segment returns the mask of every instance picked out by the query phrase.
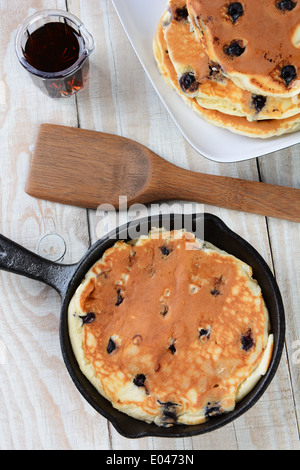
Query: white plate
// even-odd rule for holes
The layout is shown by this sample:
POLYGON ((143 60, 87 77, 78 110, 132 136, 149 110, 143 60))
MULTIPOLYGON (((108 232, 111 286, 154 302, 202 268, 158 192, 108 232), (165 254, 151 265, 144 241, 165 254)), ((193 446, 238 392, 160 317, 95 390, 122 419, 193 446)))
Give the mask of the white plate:
POLYGON ((236 162, 260 156, 282 149, 300 142, 300 132, 267 139, 255 139, 235 134, 227 130, 213 126, 194 113, 183 101, 175 91, 168 87, 157 70, 152 47, 153 38, 160 18, 167 5, 167 0, 111 0, 114 6, 123 27, 134 50, 157 93, 176 124, 188 142, 202 155, 211 160, 221 162, 236 162))

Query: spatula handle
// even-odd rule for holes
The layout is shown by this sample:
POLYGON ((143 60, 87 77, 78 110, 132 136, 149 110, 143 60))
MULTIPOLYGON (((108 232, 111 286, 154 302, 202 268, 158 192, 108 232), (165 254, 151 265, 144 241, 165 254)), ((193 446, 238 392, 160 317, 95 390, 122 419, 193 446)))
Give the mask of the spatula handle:
POLYGON ((173 176, 169 173, 168 182, 166 186, 166 192, 172 193, 172 197, 176 197, 230 209, 262 215, 300 223, 300 189, 286 187, 259 182, 245 180, 229 177, 218 176, 192 172, 180 169, 180 174, 174 172, 173 176))

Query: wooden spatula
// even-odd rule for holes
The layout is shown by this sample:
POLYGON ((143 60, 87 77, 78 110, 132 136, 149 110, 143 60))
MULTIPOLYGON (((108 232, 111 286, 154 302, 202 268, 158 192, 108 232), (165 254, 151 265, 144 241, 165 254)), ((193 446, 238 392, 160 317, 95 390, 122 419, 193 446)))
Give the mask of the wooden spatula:
POLYGON ((119 209, 119 196, 127 196, 127 204, 156 202, 160 200, 177 199, 192 201, 231 209, 300 222, 300 190, 258 182, 192 172, 178 167, 168 162, 142 145, 132 140, 119 136, 93 131, 48 124, 44 124, 40 127, 26 186, 26 192, 30 195, 38 198, 66 204, 95 209, 101 204, 108 203, 119 209))

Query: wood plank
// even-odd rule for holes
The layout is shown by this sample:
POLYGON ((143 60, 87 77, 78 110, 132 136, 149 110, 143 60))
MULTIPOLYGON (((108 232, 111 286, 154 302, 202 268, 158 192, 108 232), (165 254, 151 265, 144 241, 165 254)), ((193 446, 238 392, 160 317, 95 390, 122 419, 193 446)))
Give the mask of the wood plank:
MULTIPOLYGON (((299 368, 300 348, 300 319, 299 315, 300 309, 300 224, 280 221, 273 219, 268 219, 268 229, 270 234, 272 255, 277 281, 281 290, 286 316, 286 338, 287 358, 293 394, 293 399, 295 402, 295 418, 298 424, 298 431, 300 428, 299 418, 300 414, 300 372, 299 368)), ((270 156, 260 160, 260 169, 263 179, 268 182, 275 181, 279 184, 286 184, 292 187, 300 188, 300 145, 296 145, 281 152, 276 152, 270 156)))
MULTIPOLYGON (((101 432, 89 437, 92 447, 109 445, 106 421, 90 409, 75 388, 67 372, 61 355, 58 332, 60 299, 56 292, 39 283, 7 273, 0 272, 0 299, 2 359, 0 370, 2 409, 0 420, 0 449, 72 449, 81 445, 82 429, 86 426, 90 429, 103 425, 101 432)), ((64 0, 11 2, 1 0, 1 7, 0 79, 4 92, 4 104, 1 108, 1 127, 0 131, 1 153, 1 175, 0 180, 1 202, 0 232, 37 253, 41 237, 51 233, 60 234, 66 245, 66 253, 62 261, 69 263, 79 261, 90 244, 87 223, 87 214, 85 210, 38 201, 28 196, 24 192, 26 178, 39 124, 45 122, 77 125, 77 114, 75 98, 55 101, 44 95, 35 87, 26 72, 17 61, 14 50, 14 39, 18 25, 34 11, 52 7, 65 8, 64 0)))

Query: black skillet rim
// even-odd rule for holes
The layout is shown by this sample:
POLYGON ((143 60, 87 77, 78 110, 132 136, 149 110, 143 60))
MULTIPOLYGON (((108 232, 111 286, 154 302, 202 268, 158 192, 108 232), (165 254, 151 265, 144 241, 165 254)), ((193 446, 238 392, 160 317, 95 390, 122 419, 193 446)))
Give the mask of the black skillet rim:
MULTIPOLYGON (((128 416, 112 407, 109 401, 101 396, 86 378, 80 370, 72 349, 68 332, 67 311, 69 303, 74 293, 87 271, 101 256, 104 251, 115 242, 119 234, 126 233, 129 224, 141 225, 146 224, 148 231, 154 226, 160 226, 163 215, 151 216, 128 223, 112 231, 93 245, 79 263, 70 281, 65 295, 62 300, 62 305, 60 319, 60 340, 62 353, 65 364, 72 380, 81 394, 94 409, 109 421, 122 436, 131 439, 146 437, 189 437, 211 432, 222 427, 236 419, 250 409, 259 399, 268 387, 276 372, 282 355, 285 337, 285 315, 281 295, 275 279, 268 265, 257 251, 245 240, 233 231, 219 218, 209 213, 184 215, 192 218, 193 223, 201 217, 204 222, 204 228, 210 225, 216 229, 215 236, 218 242, 210 237, 208 241, 249 263, 249 257, 252 262, 254 276, 260 284, 268 307, 269 308, 266 298, 271 298, 274 303, 273 309, 270 313, 274 343, 273 354, 267 374, 261 378, 254 388, 236 407, 232 412, 218 416, 200 425, 177 425, 168 428, 164 428, 138 420, 128 416), (235 248, 234 252, 225 250, 229 239, 235 248)), ((170 214, 171 226, 176 222, 176 228, 180 215, 170 214)))

